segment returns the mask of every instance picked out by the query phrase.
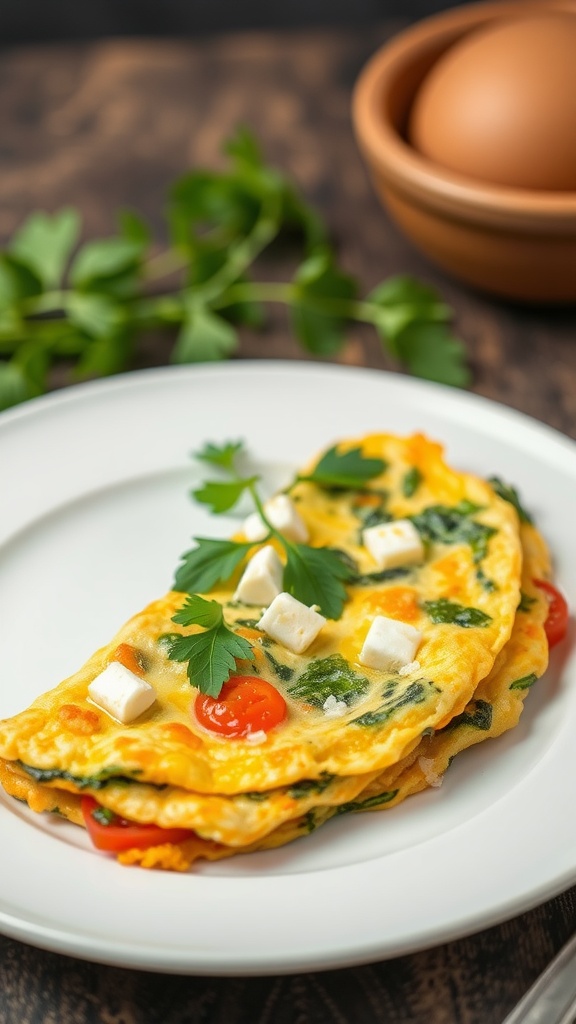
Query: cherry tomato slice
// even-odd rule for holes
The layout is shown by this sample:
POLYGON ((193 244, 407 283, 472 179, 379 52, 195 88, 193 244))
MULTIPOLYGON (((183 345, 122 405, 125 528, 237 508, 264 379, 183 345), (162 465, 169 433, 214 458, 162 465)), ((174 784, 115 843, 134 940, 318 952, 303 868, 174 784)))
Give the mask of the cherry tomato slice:
POLYGON ((199 723, 206 728, 227 737, 244 737, 261 730, 267 732, 282 721, 286 714, 286 703, 277 689, 269 683, 255 676, 232 676, 224 685, 218 698, 199 693, 194 705, 194 712, 199 723))
POLYGON ((549 647, 552 647, 564 639, 567 631, 569 614, 568 606, 564 597, 552 584, 547 581, 534 579, 534 584, 545 593, 549 604, 548 616, 544 624, 544 628, 548 641, 549 647))
POLYGON ((112 813, 101 807, 95 799, 85 795, 81 800, 81 808, 87 830, 95 847, 100 850, 110 852, 119 852, 134 848, 144 849, 166 843, 176 843, 192 837, 194 832, 186 829, 172 828, 164 828, 151 824, 140 824, 130 821, 112 813))

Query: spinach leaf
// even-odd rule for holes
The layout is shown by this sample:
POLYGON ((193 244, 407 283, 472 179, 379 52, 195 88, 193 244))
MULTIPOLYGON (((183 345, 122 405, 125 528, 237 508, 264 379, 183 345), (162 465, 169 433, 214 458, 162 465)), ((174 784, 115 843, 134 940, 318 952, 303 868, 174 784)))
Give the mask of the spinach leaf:
POLYGON ((272 668, 279 679, 284 682, 289 682, 292 678, 294 674, 294 669, 287 665, 279 662, 268 649, 264 649, 264 653, 272 668))
POLYGON ((514 487, 505 483, 499 478, 495 476, 488 479, 488 481, 496 493, 504 500, 510 503, 515 508, 521 522, 529 523, 533 523, 533 518, 524 508, 521 503, 518 492, 514 487))
POLYGON ((482 509, 468 500, 453 507, 441 506, 431 506, 410 518, 425 541, 449 544, 467 544, 471 547, 474 563, 480 563, 487 553, 489 539, 497 532, 495 528, 475 521, 469 517, 482 509))
POLYGON ((434 685, 425 680, 418 680, 413 682, 400 694, 396 694, 397 683, 391 688, 389 683, 383 694, 384 700, 380 707, 372 711, 367 712, 357 718, 352 720, 351 724, 363 726, 381 725, 400 709, 405 706, 422 703, 426 698, 426 688, 434 685))
POLYGON ((531 673, 512 682, 509 688, 511 690, 524 690, 529 688, 536 683, 538 677, 535 673, 531 673))
POLYGON ((445 598, 436 600, 424 602, 424 607, 432 622, 454 624, 464 628, 479 627, 486 627, 493 618, 479 609, 462 605, 445 598))
POLYGON ((413 567, 398 566, 393 568, 376 571, 371 573, 351 575, 348 581, 349 584, 359 586, 371 586, 377 583, 384 582, 407 577, 413 572, 413 567))
POLYGON ((523 592, 521 592, 520 597, 520 601, 517 608, 517 611, 528 612, 537 599, 533 597, 531 597, 523 592))
POLYGON ((131 770, 129 774, 124 768, 113 766, 105 768, 90 776, 81 776, 75 775, 65 770, 55 768, 49 769, 41 769, 18 761, 19 766, 29 775, 38 782, 45 783, 60 780, 71 782, 80 790, 88 788, 95 790, 101 789, 112 782, 130 783, 136 780, 130 776, 136 776, 140 774, 140 769, 131 770))
POLYGON ((337 815, 353 812, 365 811, 375 807, 378 807, 390 802, 396 797, 398 790, 384 792, 362 800, 350 801, 339 806, 336 811, 337 815))
POLYGON ((442 732, 461 726, 468 726, 476 728, 482 731, 488 731, 492 725, 493 710, 492 705, 488 702, 481 699, 477 699, 470 702, 466 710, 452 719, 442 732))
POLYGON ((335 654, 311 663, 304 672, 288 690, 289 695, 301 700, 315 707, 322 708, 327 698, 332 695, 339 701, 344 701, 347 705, 351 705, 361 698, 367 691, 370 684, 366 678, 355 673, 341 654, 335 654))
POLYGON ((288 789, 288 795, 295 799, 300 799, 312 794, 320 794, 327 789, 335 778, 333 774, 327 772, 323 772, 318 779, 303 779, 296 783, 288 789))
POLYGON ((418 488, 423 479, 421 471, 416 467, 411 467, 404 475, 402 481, 402 492, 405 498, 409 498, 413 496, 418 488))

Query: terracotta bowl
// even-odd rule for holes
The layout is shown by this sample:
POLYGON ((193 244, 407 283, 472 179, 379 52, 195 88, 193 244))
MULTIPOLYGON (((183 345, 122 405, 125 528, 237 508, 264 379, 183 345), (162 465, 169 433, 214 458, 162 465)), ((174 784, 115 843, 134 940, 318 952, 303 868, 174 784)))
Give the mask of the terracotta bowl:
POLYGON ((407 142, 404 135, 412 101, 428 70, 449 47, 476 28, 512 14, 559 10, 576 12, 575 0, 545 0, 530 2, 505 2, 478 3, 452 10, 425 20, 394 37, 375 54, 360 74, 353 96, 353 120, 358 143, 368 165, 376 190, 388 211, 409 238, 429 258, 450 273, 476 287, 504 297, 535 302, 576 302, 576 193, 537 191, 489 185, 446 171, 419 155, 407 142))

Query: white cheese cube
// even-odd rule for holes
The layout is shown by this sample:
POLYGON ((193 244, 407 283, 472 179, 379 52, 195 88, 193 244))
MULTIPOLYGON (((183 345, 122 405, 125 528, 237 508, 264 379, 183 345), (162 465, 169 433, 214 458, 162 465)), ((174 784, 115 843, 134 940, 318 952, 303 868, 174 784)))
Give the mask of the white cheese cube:
POLYGON ((88 692, 92 701, 118 721, 125 724, 137 718, 153 704, 156 698, 156 692, 151 685, 117 661, 112 661, 88 686, 88 692))
POLYGON ((371 625, 364 642, 359 658, 361 664, 371 668, 383 670, 395 670, 413 662, 415 654, 422 640, 422 633, 410 624, 383 616, 376 616, 371 625))
POLYGON ((260 619, 258 626, 262 629, 272 638, 294 653, 299 654, 306 650, 317 636, 326 622, 325 618, 314 609, 307 606, 287 593, 283 592, 276 597, 260 619))
POLYGON ((267 545, 256 552, 248 563, 235 592, 234 599, 248 604, 255 604, 263 606, 268 606, 282 590, 283 565, 272 545, 267 545))
MULTIPOLYGON (((298 543, 306 543, 309 538, 307 527, 289 496, 284 494, 279 494, 265 502, 264 507, 266 515, 274 527, 288 539, 298 543)), ((259 514, 256 512, 247 517, 243 525, 243 531, 248 541, 257 542, 265 537, 268 531, 259 514)))
POLYGON ((346 702, 342 701, 339 701, 335 695, 329 695, 324 702, 323 707, 325 717, 329 719, 339 718, 345 715, 348 709, 346 702))
POLYGON ((419 533, 410 520, 397 520, 392 522, 369 527, 363 531, 363 543, 377 564, 379 569, 385 569, 414 564, 424 560, 424 547, 419 533))

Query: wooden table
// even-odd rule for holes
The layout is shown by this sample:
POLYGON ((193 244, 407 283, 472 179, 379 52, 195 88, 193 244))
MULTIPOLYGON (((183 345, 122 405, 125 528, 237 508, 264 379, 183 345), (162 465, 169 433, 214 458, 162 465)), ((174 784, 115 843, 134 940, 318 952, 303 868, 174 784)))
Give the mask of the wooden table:
MULTIPOLYGON (((350 126, 349 105, 351 86, 365 58, 400 24, 388 22, 370 30, 227 36, 212 39, 153 42, 112 41, 88 46, 54 46, 5 52, 0 59, 0 236, 6 239, 25 214, 37 207, 55 209, 72 202, 84 211, 86 235, 104 235, 114 227, 114 210, 127 205, 143 211, 162 238, 161 212, 167 184, 191 165, 219 163, 221 142, 240 121, 253 126, 270 159, 294 177, 331 225, 344 264, 368 289, 391 273, 410 272, 437 287, 455 310, 457 330, 467 342, 474 373, 473 390, 523 411, 576 438, 576 316, 573 310, 525 309, 477 295, 443 276, 420 257, 386 218, 373 195, 357 153, 350 126)), ((142 1024, 405 1024, 498 1024, 576 926, 575 888, 519 918, 466 939, 392 961, 339 971, 274 978, 218 979, 156 975, 81 962, 0 938, 0 1024, 142 1024)), ((304 358, 279 314, 266 336, 244 336, 240 356, 304 358)), ((353 329, 339 361, 374 367, 393 368, 371 333, 353 329)), ((161 363, 168 355, 163 341, 150 338, 139 355, 140 366, 161 363)))

